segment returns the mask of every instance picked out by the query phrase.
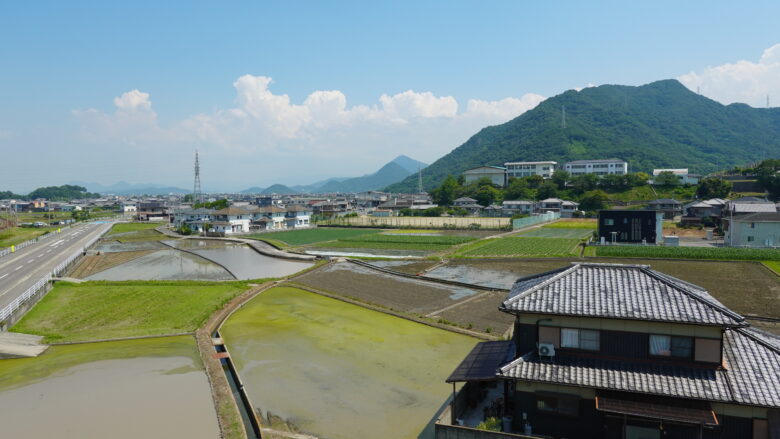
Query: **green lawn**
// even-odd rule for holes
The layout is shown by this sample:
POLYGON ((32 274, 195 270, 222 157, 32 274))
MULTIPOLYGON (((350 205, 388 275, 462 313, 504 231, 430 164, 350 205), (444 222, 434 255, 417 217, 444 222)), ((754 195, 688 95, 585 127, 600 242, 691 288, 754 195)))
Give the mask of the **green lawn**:
POLYGON ((506 256, 521 257, 556 257, 577 256, 577 249, 580 239, 556 238, 518 237, 505 237, 507 238, 492 239, 481 241, 473 246, 467 248, 460 252, 458 256, 463 256, 467 257, 472 256, 497 256, 502 257, 506 256))
POLYGON ((136 281, 118 282, 98 281, 79 284, 60 282, 18 323, 13 327, 13 331, 45 336, 45 342, 81 341, 122 337, 171 334, 194 331, 205 322, 209 315, 221 307, 229 300, 247 290, 248 286, 243 282, 152 281, 136 281))
POLYGON ((593 233, 593 229, 587 228, 546 228, 542 227, 525 232, 513 236, 524 237, 555 238, 565 238, 580 239, 590 237, 593 233))
POLYGON ((602 246, 596 247, 595 256, 605 257, 660 258, 695 259, 726 260, 780 261, 780 249, 763 249, 719 247, 681 247, 625 245, 626 246, 602 246))
POLYGON ((121 223, 115 224, 106 236, 109 239, 114 239, 124 243, 127 242, 150 241, 157 241, 171 238, 153 229, 164 224, 152 222, 149 223, 121 223))
POLYGON ((319 227, 310 229, 294 230, 250 235, 244 236, 247 238, 266 241, 273 243, 279 241, 292 246, 298 246, 359 236, 379 233, 381 229, 347 228, 341 228, 319 227))

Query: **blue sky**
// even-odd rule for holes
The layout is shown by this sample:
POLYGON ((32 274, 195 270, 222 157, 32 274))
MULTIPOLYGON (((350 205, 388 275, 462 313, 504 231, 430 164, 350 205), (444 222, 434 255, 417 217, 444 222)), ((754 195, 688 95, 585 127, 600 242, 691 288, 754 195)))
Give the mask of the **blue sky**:
POLYGON ((0 151, 20 165, 0 173, 0 189, 29 190, 38 186, 78 180, 109 184, 120 180, 189 186, 192 150, 203 151, 205 189, 224 190, 283 183, 307 183, 324 177, 358 175, 372 171, 402 152, 429 163, 455 147, 485 125, 505 122, 550 96, 572 88, 609 83, 636 85, 667 78, 680 78, 688 86, 725 103, 737 101, 763 106, 767 92, 780 98, 780 52, 776 19, 780 14, 780 3, 774 2, 592 2, 316 2, 0 2, 0 151))

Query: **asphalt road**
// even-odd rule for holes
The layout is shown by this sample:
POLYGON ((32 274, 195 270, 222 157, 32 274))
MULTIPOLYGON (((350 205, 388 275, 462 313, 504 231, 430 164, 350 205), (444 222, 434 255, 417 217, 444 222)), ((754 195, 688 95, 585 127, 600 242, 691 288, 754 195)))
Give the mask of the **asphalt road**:
POLYGON ((111 227, 112 223, 97 224, 93 223, 83 223, 65 230, 61 233, 44 240, 4 257, 0 257, 0 309, 2 309, 42 278, 50 273, 56 267, 77 251, 81 250, 88 241, 111 227))

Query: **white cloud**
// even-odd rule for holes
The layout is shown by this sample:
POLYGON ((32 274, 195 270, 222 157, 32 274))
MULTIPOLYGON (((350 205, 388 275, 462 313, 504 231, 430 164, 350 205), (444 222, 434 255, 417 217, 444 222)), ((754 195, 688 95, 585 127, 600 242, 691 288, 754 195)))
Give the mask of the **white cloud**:
POLYGON ((349 105, 345 94, 338 90, 313 91, 299 104, 293 103, 287 94, 274 94, 272 77, 243 75, 233 83, 236 93, 235 106, 203 114, 196 114, 166 126, 160 125, 149 94, 138 90, 129 91, 114 99, 115 111, 107 112, 94 109, 72 111, 80 123, 83 139, 105 149, 115 148, 119 152, 124 145, 161 154, 188 156, 195 147, 236 170, 237 174, 223 174, 223 178, 256 178, 255 185, 270 182, 302 183, 319 177, 358 175, 368 172, 399 154, 406 154, 422 160, 432 161, 455 148, 483 127, 505 122, 536 106, 544 97, 533 93, 491 101, 470 99, 462 112, 455 97, 409 90, 394 94, 382 94, 374 105, 349 105), (290 173, 290 163, 295 163, 295 173, 290 173))
POLYGON ((780 43, 766 49, 757 62, 742 60, 735 62, 707 68, 699 72, 692 71, 679 77, 678 80, 691 90, 695 91, 699 89, 702 94, 725 104, 740 102, 759 107, 765 106, 767 94, 776 102, 780 102, 780 43))
POLYGON ((498 101, 487 101, 472 99, 468 101, 467 110, 464 117, 479 117, 488 120, 510 120, 535 107, 546 98, 542 96, 532 93, 528 93, 519 98, 508 97, 498 101))

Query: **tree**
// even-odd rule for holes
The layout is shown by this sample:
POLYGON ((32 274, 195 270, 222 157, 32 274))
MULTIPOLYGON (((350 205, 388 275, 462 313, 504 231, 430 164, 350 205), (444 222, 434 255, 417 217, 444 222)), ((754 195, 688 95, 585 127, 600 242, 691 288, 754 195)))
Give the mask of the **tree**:
POLYGON ((439 187, 432 190, 431 195, 434 202, 435 203, 441 206, 450 206, 457 197, 457 195, 461 188, 456 178, 451 175, 448 175, 439 187))
POLYGON ((559 190, 564 190, 567 182, 571 177, 569 172, 564 170, 556 170, 553 174, 550 181, 554 182, 559 190))
POLYGON ((527 177, 523 177, 527 183, 530 188, 535 189, 539 188, 544 181, 545 181, 543 177, 539 175, 534 175, 527 177))
POLYGON ((680 178, 671 171, 664 171, 657 175, 654 179, 654 184, 660 186, 668 186, 666 187, 676 186, 680 184, 680 178))
POLYGON ((510 178, 509 183, 505 191, 504 198, 506 200, 521 200, 530 199, 532 196, 531 190, 529 188, 527 183, 524 179, 510 178))
POLYGON ((545 181, 547 182, 542 183, 537 190, 536 199, 539 200, 556 197, 557 193, 557 187, 554 182, 549 181, 545 181))
POLYGON ((584 211, 589 211, 600 210, 605 208, 605 202, 609 199, 608 194, 601 190, 594 190, 585 193, 580 199, 580 209, 584 211))
POLYGON ((759 184, 769 193, 769 197, 773 200, 777 200, 780 199, 780 175, 775 174, 773 175, 766 175, 759 177, 759 184))
POLYGON ((649 175, 643 172, 639 172, 633 173, 628 174, 628 180, 630 187, 634 187, 646 185, 649 179, 649 175))
POLYGON ((573 177, 570 182, 570 186, 575 194, 583 194, 588 191, 596 189, 599 183, 599 177, 594 174, 584 174, 579 176, 573 177))
POLYGON ((212 202, 196 203, 193 206, 193 208, 201 208, 201 207, 209 209, 217 209, 217 210, 226 208, 230 205, 227 199, 221 199, 212 202))
POLYGON ((713 177, 709 177, 700 181, 696 193, 697 197, 702 199, 717 198, 724 198, 728 196, 731 191, 732 183, 722 179, 713 177))
POLYGON ((186 194, 183 198, 183 202, 192 202, 193 200, 193 194, 186 194))
POLYGON ((501 192, 495 188, 491 186, 484 186, 480 187, 476 194, 475 198, 477 201, 477 203, 483 206, 488 206, 495 201, 500 200, 501 196, 501 192))

